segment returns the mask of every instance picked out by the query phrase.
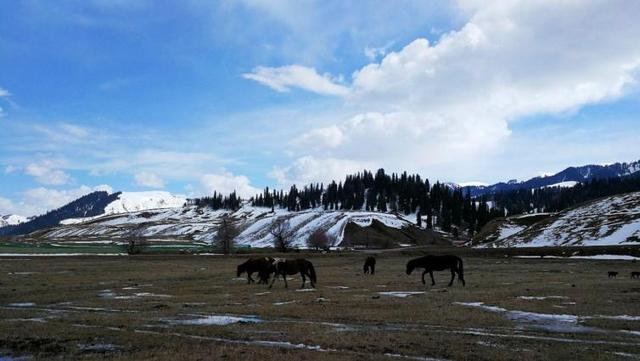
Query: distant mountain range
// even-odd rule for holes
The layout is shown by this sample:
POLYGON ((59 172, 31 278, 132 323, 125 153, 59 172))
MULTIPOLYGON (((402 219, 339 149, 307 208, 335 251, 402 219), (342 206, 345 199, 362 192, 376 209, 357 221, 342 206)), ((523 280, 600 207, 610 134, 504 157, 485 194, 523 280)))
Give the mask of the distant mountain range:
POLYGON ((167 192, 118 192, 110 194, 104 191, 97 191, 81 197, 64 206, 39 216, 33 217, 28 220, 22 218, 24 222, 16 222, 4 224, 0 224, 0 235, 17 235, 30 233, 38 230, 57 226, 62 223, 73 223, 73 220, 80 218, 84 219, 106 215, 124 213, 154 209, 180 207, 185 204, 186 199, 171 194, 167 192))
POLYGON ((578 183, 595 179, 599 179, 621 177, 633 174, 640 171, 640 160, 629 163, 618 163, 607 165, 589 165, 577 167, 570 167, 558 173, 551 175, 532 178, 528 180, 520 182, 513 180, 506 182, 502 182, 491 185, 471 185, 462 187, 465 192, 468 190, 473 197, 490 194, 521 189, 533 189, 552 186, 572 186, 578 183))
MULTIPOLYGON (((27 234, 35 231, 62 225, 70 225, 87 222, 104 216, 137 212, 143 212, 147 210, 171 208, 180 208, 186 203, 186 199, 167 192, 119 192, 110 194, 101 190, 84 196, 62 207, 39 216, 27 219, 16 215, 0 217, 0 235, 16 235, 27 234)), ((617 163, 609 165, 590 165, 578 167, 570 167, 556 174, 542 177, 537 177, 521 182, 515 181, 503 182, 491 185, 468 185, 461 188, 464 190, 469 190, 472 196, 476 196, 520 189, 531 189, 554 186, 563 187, 572 187, 579 183, 595 179, 622 177, 634 174, 640 171, 640 161, 628 163, 617 163)), ((453 183, 448 185, 456 187, 453 183)))

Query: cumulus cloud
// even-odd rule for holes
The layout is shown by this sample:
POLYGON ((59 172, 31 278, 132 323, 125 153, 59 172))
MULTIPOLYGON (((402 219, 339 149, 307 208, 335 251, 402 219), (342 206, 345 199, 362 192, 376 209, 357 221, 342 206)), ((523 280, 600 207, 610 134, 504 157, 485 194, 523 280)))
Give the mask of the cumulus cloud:
POLYGON ((243 74, 244 78, 256 81, 279 92, 288 92, 292 88, 299 88, 308 91, 324 95, 344 96, 348 93, 348 89, 344 86, 339 84, 327 74, 323 75, 318 74, 315 69, 298 65, 290 65, 275 68, 273 67, 266 67, 260 66, 255 68, 252 72, 243 74))
POLYGON ((20 198, 16 200, 11 200, 0 196, 0 214, 16 214, 24 216, 30 216, 42 214, 49 210, 58 208, 80 197, 95 191, 105 191, 109 193, 114 192, 111 186, 105 184, 92 187, 84 185, 77 188, 62 190, 39 187, 26 190, 20 194, 20 198))
POLYGON ((295 160, 294 164, 284 167, 275 167, 269 174, 270 177, 277 180, 280 187, 288 187, 294 184, 299 185, 305 185, 314 182, 329 182, 332 180, 341 180, 346 174, 350 174, 367 169, 372 169, 374 164, 370 162, 359 162, 348 159, 330 158, 324 157, 320 158, 312 156, 304 156, 295 160))
POLYGON ((14 212, 14 206, 12 201, 6 198, 2 197, 0 197, 0 215, 4 215, 11 214, 14 212))
POLYGON ((234 175, 229 172, 223 172, 218 174, 206 174, 201 177, 201 184, 205 194, 211 195, 214 191, 223 195, 227 195, 235 191, 240 196, 244 198, 248 198, 260 192, 260 190, 252 186, 251 186, 249 178, 243 175, 234 175))
POLYGON ((501 1, 487 2, 461 1, 459 7, 470 14, 468 22, 458 30, 443 34, 437 42, 431 42, 425 38, 416 39, 398 51, 386 54, 380 61, 369 64, 354 72, 344 107, 354 113, 330 124, 323 124, 305 133, 293 145, 300 156, 291 167, 280 170, 282 179, 308 179, 323 175, 309 168, 307 174, 297 164, 312 159, 349 159, 358 163, 369 162, 381 166, 420 171, 444 162, 451 164, 467 163, 490 155, 502 146, 511 133, 510 124, 524 117, 541 114, 565 114, 589 105, 618 99, 636 88, 640 66, 640 48, 636 40, 640 35, 640 24, 634 15, 640 12, 640 3, 621 1, 501 1))
POLYGON ((47 161, 40 163, 32 163, 28 165, 25 169, 25 173, 31 176, 35 177, 36 181, 43 184, 50 185, 62 185, 70 183, 72 180, 71 176, 59 169, 56 169, 52 163, 47 161))
POLYGON ((143 171, 135 174, 134 179, 136 184, 142 186, 153 188, 164 188, 165 184, 164 180, 154 173, 143 171))

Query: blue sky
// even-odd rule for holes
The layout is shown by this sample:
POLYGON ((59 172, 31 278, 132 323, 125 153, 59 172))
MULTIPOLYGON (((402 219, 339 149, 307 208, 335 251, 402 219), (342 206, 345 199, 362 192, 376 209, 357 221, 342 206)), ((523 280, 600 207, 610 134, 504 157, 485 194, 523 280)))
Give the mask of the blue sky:
POLYGON ((433 180, 493 182, 513 178, 527 178, 569 166, 640 159, 638 120, 640 100, 637 90, 640 59, 640 27, 634 17, 640 6, 634 2, 496 1, 489 4, 472 1, 319 1, 267 0, 153 2, 92 0, 88 1, 0 1, 0 212, 30 215, 53 208, 92 190, 164 190, 188 196, 236 189, 246 196, 265 186, 287 187, 291 184, 325 181, 365 168, 416 172, 433 180))

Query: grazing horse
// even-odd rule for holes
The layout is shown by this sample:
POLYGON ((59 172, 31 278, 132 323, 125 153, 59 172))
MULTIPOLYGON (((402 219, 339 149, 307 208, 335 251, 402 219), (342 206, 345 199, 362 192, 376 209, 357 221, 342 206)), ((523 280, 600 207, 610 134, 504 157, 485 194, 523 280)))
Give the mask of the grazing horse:
POLYGON ((435 283, 433 276, 433 271, 442 271, 446 269, 451 269, 451 279, 448 286, 452 285, 457 272, 459 282, 460 281, 465 287, 465 283, 463 271, 463 263, 462 259, 456 256, 452 255, 434 256, 429 255, 411 260, 407 263, 406 270, 407 275, 411 274, 415 268, 422 268, 425 270, 422 274, 422 283, 426 285, 425 278, 425 274, 429 272, 433 286, 435 283))
POLYGON ((631 278, 640 278, 640 272, 636 271, 632 271, 631 274, 631 278))
POLYGON ((257 258, 250 258, 245 262, 237 266, 237 277, 240 277, 242 273, 247 273, 247 278, 248 284, 255 282, 251 276, 254 272, 258 272, 259 278, 260 278, 258 284, 263 283, 268 285, 269 277, 272 272, 272 262, 275 260, 271 257, 261 257, 257 258))
POLYGON ((305 259, 300 258, 292 260, 288 259, 275 259, 272 264, 275 272, 274 276, 269 287, 270 289, 280 274, 285 282, 285 288, 288 288, 287 279, 286 280, 287 275, 293 275, 299 272, 303 280, 301 288, 304 288, 306 281, 306 276, 309 277, 312 288, 315 288, 316 278, 315 270, 312 263, 305 259))
POLYGON ((366 274, 368 273, 372 275, 375 274, 376 257, 370 256, 366 258, 363 269, 365 275, 366 274))
POLYGON ((608 274, 608 278, 616 278, 619 273, 620 272, 613 271, 609 271, 608 274))

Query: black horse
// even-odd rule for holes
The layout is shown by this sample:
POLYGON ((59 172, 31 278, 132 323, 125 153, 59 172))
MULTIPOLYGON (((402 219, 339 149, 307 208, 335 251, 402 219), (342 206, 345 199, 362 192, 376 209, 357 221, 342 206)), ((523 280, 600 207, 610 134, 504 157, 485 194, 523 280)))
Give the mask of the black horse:
POLYGON ((273 263, 273 268, 275 273, 270 285, 270 289, 280 274, 285 282, 285 288, 288 288, 287 279, 286 280, 287 275, 293 275, 299 272, 303 280, 301 288, 304 288, 306 281, 306 276, 308 276, 312 287, 315 288, 316 278, 315 270, 312 263, 304 258, 291 260, 287 259, 275 259, 273 263))
POLYGON ((274 259, 271 257, 262 257, 258 258, 250 258, 245 262, 237 266, 237 277, 241 277, 242 273, 247 273, 247 278, 248 284, 255 282, 251 276, 254 272, 258 272, 259 280, 258 284, 263 283, 268 284, 269 279, 270 275, 273 271, 272 266, 274 259))
POLYGON ((433 276, 433 271, 442 271, 446 269, 451 269, 451 279, 448 286, 452 286, 456 273, 457 273, 459 281, 465 286, 465 283, 463 271, 463 263, 462 259, 453 255, 433 256, 429 255, 411 260, 407 263, 406 270, 407 275, 411 274, 415 268, 422 268, 425 270, 422 274, 422 283, 426 285, 425 278, 425 274, 429 272, 432 282, 432 287, 435 283, 433 276))
POLYGON ((364 274, 370 273, 371 275, 375 274, 376 257, 370 256, 366 258, 363 268, 364 274))
POLYGON ((609 271, 608 274, 608 278, 616 278, 619 273, 620 272, 614 271, 609 271))
POLYGON ((632 271, 631 274, 631 278, 640 278, 640 272, 636 271, 632 271))

